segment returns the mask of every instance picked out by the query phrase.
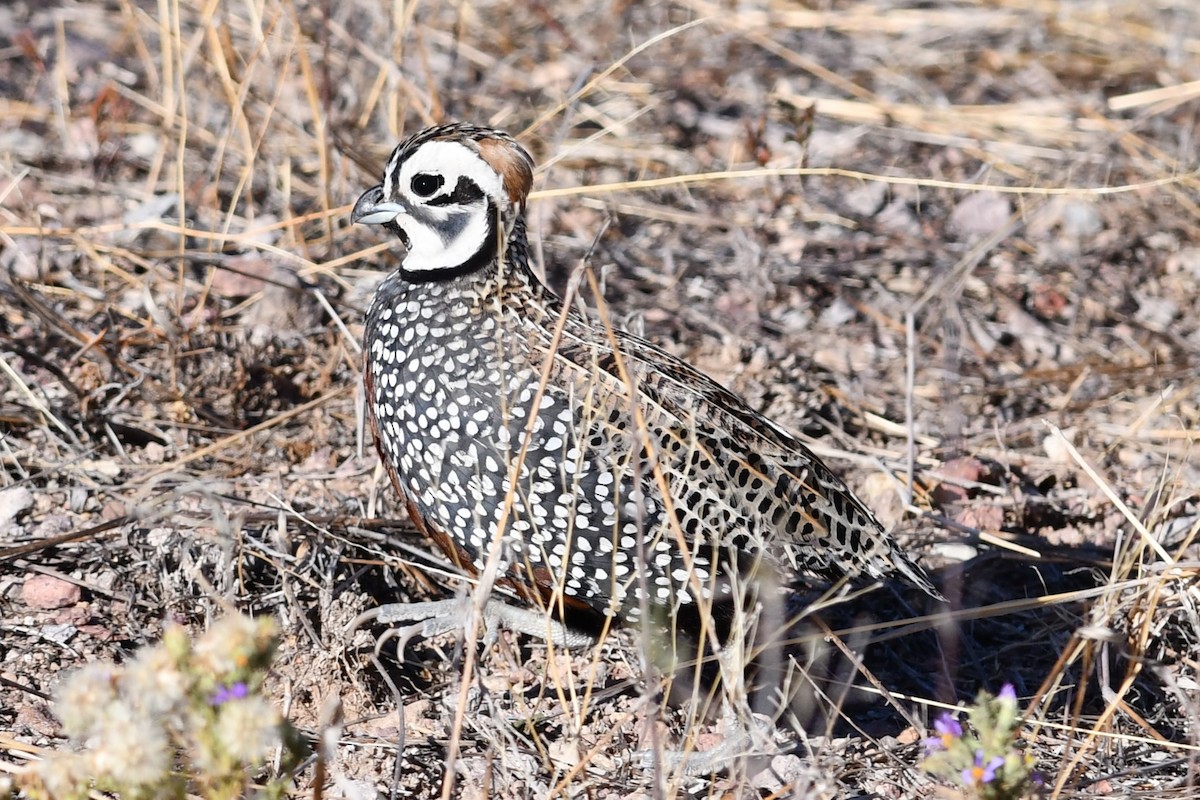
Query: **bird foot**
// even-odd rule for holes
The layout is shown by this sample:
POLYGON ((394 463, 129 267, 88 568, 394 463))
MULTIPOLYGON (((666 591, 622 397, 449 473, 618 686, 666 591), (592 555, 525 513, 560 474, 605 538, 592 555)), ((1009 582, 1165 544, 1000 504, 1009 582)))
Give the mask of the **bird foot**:
MULTIPOLYGON (((388 625, 404 622, 415 623, 396 627, 381 636, 377 646, 392 638, 399 640, 397 646, 401 659, 409 641, 417 635, 427 638, 440 634, 464 629, 474 600, 470 594, 465 593, 454 598, 436 601, 385 604, 359 615, 351 625, 355 628, 371 622, 388 625)), ((591 636, 571 629, 541 610, 514 606, 492 597, 485 603, 482 616, 483 632, 482 640, 487 651, 495 642, 502 628, 531 635, 560 647, 572 649, 589 646, 595 642, 591 636)))

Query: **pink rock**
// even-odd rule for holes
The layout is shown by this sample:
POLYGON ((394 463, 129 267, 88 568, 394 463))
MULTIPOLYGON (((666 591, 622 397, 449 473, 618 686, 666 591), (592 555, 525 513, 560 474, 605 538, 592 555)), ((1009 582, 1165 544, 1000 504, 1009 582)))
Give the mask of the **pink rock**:
POLYGON ((81 599, 81 590, 77 585, 49 575, 35 574, 25 580, 22 591, 22 598, 29 607, 36 609, 51 609, 60 608, 74 604, 81 599))

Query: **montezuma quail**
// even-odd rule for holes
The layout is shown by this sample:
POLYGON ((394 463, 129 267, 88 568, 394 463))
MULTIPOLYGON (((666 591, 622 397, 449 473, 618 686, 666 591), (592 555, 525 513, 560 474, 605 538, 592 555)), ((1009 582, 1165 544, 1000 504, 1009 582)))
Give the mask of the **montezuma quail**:
POLYGON ((569 627, 640 620, 645 612, 672 615, 728 605, 736 597, 752 596, 760 575, 905 579, 938 598, 926 573, 898 548, 865 505, 801 442, 697 370, 639 337, 596 324, 565 305, 530 271, 524 214, 534 168, 529 154, 505 132, 455 123, 425 130, 403 141, 390 156, 381 184, 364 193, 351 212, 353 221, 379 225, 399 236, 407 250, 400 268, 381 283, 366 320, 364 367, 367 407, 382 460, 415 523, 461 567, 475 574, 499 546, 501 582, 530 601, 558 611, 569 627))

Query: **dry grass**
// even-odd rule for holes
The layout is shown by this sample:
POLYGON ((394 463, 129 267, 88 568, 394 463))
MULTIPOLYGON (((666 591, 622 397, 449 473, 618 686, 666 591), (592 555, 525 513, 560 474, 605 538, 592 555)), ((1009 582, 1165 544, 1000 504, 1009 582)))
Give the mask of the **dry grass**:
MULTIPOLYGON (((164 615, 201 627, 228 605, 278 616, 286 633, 275 681, 278 702, 310 731, 341 734, 328 749, 328 796, 529 796, 762 795, 907 797, 931 792, 910 722, 1010 680, 1030 710, 1025 742, 1041 760, 1050 796, 1193 797, 1200 763, 1198 645, 1200 346, 1200 22, 1188 1, 999 0, 985 4, 831 3, 744 8, 698 0, 670 4, 281 2, 113 3, 5 4, 0 16, 0 437, 0 744, 10 765, 58 741, 43 698, 66 669, 157 639, 164 615), (639 642, 627 631, 581 654, 507 638, 462 681, 448 638, 416 646, 405 663, 372 664, 373 631, 348 631, 348 620, 376 603, 430 595, 453 582, 407 526, 356 427, 361 315, 375 284, 399 257, 395 245, 349 225, 345 215, 403 133, 456 117, 518 132, 540 161, 531 225, 548 280, 560 289, 587 253, 611 313, 746 395, 753 405, 808 437, 941 576, 953 610, 927 618, 878 612, 878 597, 828 612, 828 648, 849 652, 814 689, 817 713, 795 751, 764 774, 695 779, 630 763, 630 752, 665 744, 686 722, 639 687, 639 642), (82 590, 53 609, 26 587, 46 575, 82 590), (341 702, 343 725, 332 726, 329 698, 341 702)), ((701 725, 699 746, 720 736, 701 725)))

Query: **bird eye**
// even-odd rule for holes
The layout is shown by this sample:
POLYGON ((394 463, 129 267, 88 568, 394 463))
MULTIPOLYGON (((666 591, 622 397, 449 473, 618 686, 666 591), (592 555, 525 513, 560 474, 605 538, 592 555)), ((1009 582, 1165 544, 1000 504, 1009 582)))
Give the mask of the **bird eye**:
POLYGON ((444 179, 441 175, 429 173, 421 173, 414 176, 411 182, 411 191, 419 197, 426 198, 432 196, 444 183, 444 179))

